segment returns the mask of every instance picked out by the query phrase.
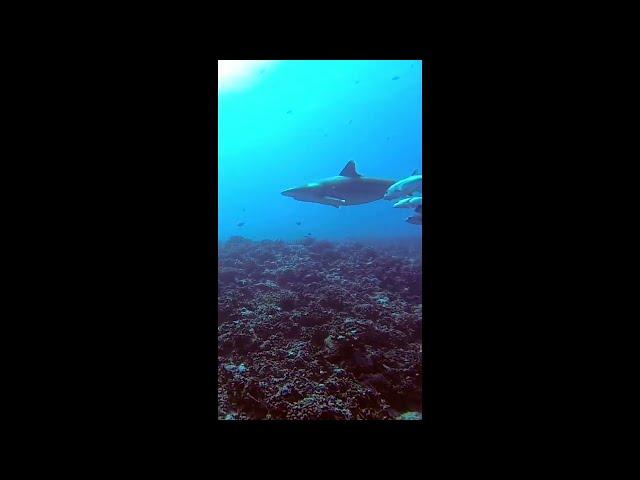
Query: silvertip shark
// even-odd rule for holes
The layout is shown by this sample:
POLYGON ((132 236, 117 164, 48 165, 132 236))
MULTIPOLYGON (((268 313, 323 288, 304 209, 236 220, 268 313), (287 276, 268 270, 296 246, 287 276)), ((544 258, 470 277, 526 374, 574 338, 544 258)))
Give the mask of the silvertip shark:
POLYGON ((355 162, 351 159, 338 175, 326 178, 297 187, 287 189, 281 192, 284 196, 291 197, 299 201, 317 203, 328 205, 338 208, 342 206, 347 206, 363 204, 382 199, 390 186, 394 184, 397 180, 368 177, 362 175, 357 172, 355 162))

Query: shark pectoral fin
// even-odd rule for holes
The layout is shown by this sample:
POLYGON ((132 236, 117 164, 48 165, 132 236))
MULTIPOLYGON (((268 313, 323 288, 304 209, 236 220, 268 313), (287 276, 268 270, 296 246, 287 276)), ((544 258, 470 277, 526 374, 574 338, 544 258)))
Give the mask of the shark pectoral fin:
POLYGON ((347 202, 343 199, 342 199, 335 197, 328 196, 324 196, 323 198, 327 203, 328 204, 336 207, 337 208, 340 206, 345 204, 347 202))

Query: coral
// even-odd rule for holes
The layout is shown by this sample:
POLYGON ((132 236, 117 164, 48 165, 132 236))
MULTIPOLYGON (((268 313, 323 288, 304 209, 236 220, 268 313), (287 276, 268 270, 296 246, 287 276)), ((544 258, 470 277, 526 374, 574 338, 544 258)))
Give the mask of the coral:
POLYGON ((421 417, 422 344, 421 250, 415 246, 384 245, 366 246, 360 243, 339 244, 308 238, 293 244, 269 240, 254 242, 241 237, 234 237, 219 247, 218 317, 218 418, 230 420, 257 419, 341 420, 360 419, 404 419, 421 417))

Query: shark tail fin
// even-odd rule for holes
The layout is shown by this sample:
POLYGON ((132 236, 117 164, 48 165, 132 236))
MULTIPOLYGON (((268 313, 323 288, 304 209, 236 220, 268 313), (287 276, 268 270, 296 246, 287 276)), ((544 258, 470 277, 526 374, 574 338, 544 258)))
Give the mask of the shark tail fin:
POLYGON ((361 175, 356 172, 356 168, 354 160, 350 160, 342 170, 339 175, 341 176, 350 177, 360 177, 363 175, 361 175))
POLYGON ((421 173, 419 169, 415 169, 412 173, 411 176, 420 175, 421 173))

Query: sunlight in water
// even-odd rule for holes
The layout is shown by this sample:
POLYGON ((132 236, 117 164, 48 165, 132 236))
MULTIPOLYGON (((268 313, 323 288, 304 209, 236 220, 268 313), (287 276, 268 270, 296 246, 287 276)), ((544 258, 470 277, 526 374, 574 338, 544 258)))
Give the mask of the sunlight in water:
POLYGON ((238 90, 249 86, 275 62, 268 60, 218 60, 218 92, 233 90, 238 90))

